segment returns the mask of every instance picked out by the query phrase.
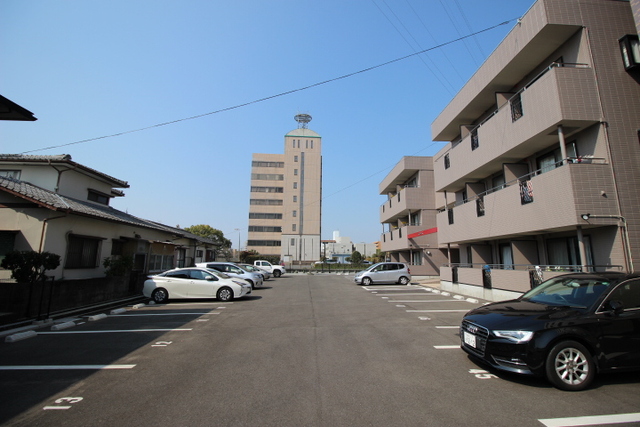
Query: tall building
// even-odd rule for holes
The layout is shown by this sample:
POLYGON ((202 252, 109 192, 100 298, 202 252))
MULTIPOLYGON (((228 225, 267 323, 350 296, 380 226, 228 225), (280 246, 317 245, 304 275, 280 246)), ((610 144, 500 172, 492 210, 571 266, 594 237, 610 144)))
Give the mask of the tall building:
POLYGON ((252 159, 248 238, 247 249, 256 251, 264 255, 280 256, 284 262, 307 262, 316 261, 321 258, 321 241, 322 159, 322 140, 320 135, 307 128, 312 116, 306 114, 297 114, 294 119, 298 122, 298 128, 286 133, 284 140, 284 154, 253 154, 252 159))
POLYGON ((637 30, 629 1, 597 0, 537 0, 432 124, 433 140, 449 142, 434 158, 435 185, 443 200, 437 217, 438 239, 441 244, 459 246, 460 263, 452 263, 440 269, 443 283, 489 298, 510 296, 527 290, 539 280, 569 271, 631 270, 640 268, 640 79, 630 60, 638 55, 637 30), (626 50, 621 47, 624 40, 629 41, 626 50))

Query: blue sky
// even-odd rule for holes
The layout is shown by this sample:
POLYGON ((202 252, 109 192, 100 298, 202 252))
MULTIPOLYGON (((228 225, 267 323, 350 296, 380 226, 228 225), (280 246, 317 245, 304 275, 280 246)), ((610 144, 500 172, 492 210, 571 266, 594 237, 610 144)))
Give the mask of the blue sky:
POLYGON ((284 135, 298 126, 292 117, 301 111, 314 117, 308 127, 323 136, 323 205, 322 238, 329 239, 335 229, 355 242, 374 242, 380 238, 379 207, 386 199, 378 193, 378 184, 404 155, 434 155, 444 144, 432 141, 429 125, 517 22, 513 21, 473 37, 362 73, 259 102, 255 101, 347 75, 425 50, 522 16, 534 0, 240 0, 235 2, 212 0, 125 0, 99 1, 1 0, 0 5, 0 94, 33 112, 37 122, 0 122, 0 152, 9 154, 24 153, 41 155, 70 154, 75 161, 130 183, 125 197, 114 200, 111 206, 138 216, 174 226, 206 224, 222 230, 235 246, 246 244, 248 219, 251 153, 283 153, 284 135), (247 103, 244 107, 209 114, 247 103))

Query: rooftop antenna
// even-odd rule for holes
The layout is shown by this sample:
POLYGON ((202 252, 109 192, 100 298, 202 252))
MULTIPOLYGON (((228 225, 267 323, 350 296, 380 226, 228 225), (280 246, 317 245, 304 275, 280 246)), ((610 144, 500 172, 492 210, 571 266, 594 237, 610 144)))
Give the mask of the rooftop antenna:
POLYGON ((298 123, 298 128, 308 129, 307 128, 308 124, 312 119, 312 117, 308 114, 297 114, 294 118, 298 123))

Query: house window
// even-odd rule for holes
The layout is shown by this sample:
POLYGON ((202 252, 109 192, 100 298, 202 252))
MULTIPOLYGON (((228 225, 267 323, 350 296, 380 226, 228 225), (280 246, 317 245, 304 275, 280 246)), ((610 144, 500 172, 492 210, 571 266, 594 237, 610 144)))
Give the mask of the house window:
POLYGON ((422 253, 418 251, 412 253, 412 264, 415 265, 422 265, 422 253))
POLYGON ((116 256, 123 255, 124 253, 124 241, 120 240, 113 239, 112 242, 111 254, 112 256, 116 256))
MULTIPOLYGON (((547 242, 548 264, 553 266, 569 268, 572 271, 574 266, 581 266, 582 262, 580 256, 577 237, 567 237, 569 238, 549 239, 547 242)), ((586 265, 594 265, 593 258, 591 249, 590 236, 584 236, 584 240, 586 256, 586 265)))
POLYGON ((478 149, 479 145, 478 132, 476 127, 471 133, 471 146, 472 150, 478 149))
POLYGON ((149 271, 165 271, 174 268, 174 255, 151 254, 149 260, 149 271))
POLYGON ((512 122, 514 122, 520 119, 523 115, 523 109, 522 105, 521 94, 519 93, 510 99, 511 112, 512 118, 512 122))
POLYGON ((15 237, 18 232, 16 231, 0 231, 0 262, 2 261, 7 253, 13 251, 15 246, 15 237))
POLYGON ((448 152, 444 157, 444 165, 445 169, 451 168, 450 167, 450 160, 448 152))
POLYGON ((88 193, 88 200, 91 201, 105 205, 109 205, 109 203, 110 197, 102 193, 98 192, 94 190, 89 190, 88 193))
POLYGON ((76 235, 69 235, 65 268, 71 269, 80 268, 96 268, 98 265, 98 255, 101 239, 93 237, 89 237, 76 235))
POLYGON ((21 171, 19 170, 0 170, 0 177, 4 177, 19 180, 21 175, 21 171))

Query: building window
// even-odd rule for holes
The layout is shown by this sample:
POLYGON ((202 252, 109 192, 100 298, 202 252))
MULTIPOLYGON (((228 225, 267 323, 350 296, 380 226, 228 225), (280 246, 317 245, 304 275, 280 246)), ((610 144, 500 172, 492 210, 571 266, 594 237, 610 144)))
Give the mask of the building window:
POLYGON ((297 211, 295 210, 292 211, 292 216, 295 217, 297 217, 297 211))
POLYGON ((278 206, 283 205, 283 200, 279 199, 250 199, 250 205, 273 206, 278 206))
POLYGON ((299 183, 295 182, 293 184, 293 189, 297 189, 298 188, 298 184, 299 183))
POLYGON ((446 169, 450 168, 450 160, 449 153, 446 153, 444 157, 444 168, 446 169))
POLYGON ((309 147, 309 140, 306 140, 305 143, 305 148, 308 149, 309 147))
POLYGON ((297 202, 297 195, 294 195, 293 197, 293 201, 294 203, 297 202))
POLYGON ((479 147, 478 131, 476 127, 471 133, 471 147, 473 151, 479 147))
POLYGON ((272 247, 277 246, 281 246, 281 241, 279 240, 248 240, 247 243, 248 246, 267 246, 272 247))
POLYGON ((313 140, 311 140, 310 143, 310 148, 313 149, 314 148, 313 145, 313 140))
POLYGON ((628 71, 640 67, 640 44, 638 36, 639 35, 634 34, 630 35, 626 35, 619 40, 620 47, 623 60, 623 64, 626 71, 628 71))
POLYGON ((448 224, 454 224, 454 216, 453 209, 450 209, 446 212, 448 212, 448 224))
POLYGON ((9 178, 16 180, 20 180, 21 172, 21 170, 0 170, 0 177, 4 177, 9 178))
POLYGON ((165 271, 174 268, 174 255, 151 254, 149 258, 149 271, 165 271))
POLYGON ((251 188, 251 192, 273 193, 283 193, 284 188, 282 187, 266 187, 252 186, 251 188))
POLYGON ((94 190, 89 190, 88 193, 88 200, 91 201, 105 205, 109 205, 109 203, 110 197, 102 193, 98 192, 94 190))
POLYGON ((277 232, 281 233, 282 231, 282 227, 280 226, 249 226, 248 229, 249 232, 277 232))
POLYGON ((294 175, 297 176, 298 174, 298 169, 294 169, 294 175))
POLYGON ((283 181, 284 179, 284 175, 280 174, 252 174, 251 177, 252 180, 264 180, 279 181, 283 181))
POLYGON ((251 213, 250 211, 249 215, 249 219, 282 219, 282 214, 280 213, 251 213))
POLYGON ((523 109, 522 105, 521 94, 519 93, 510 99, 511 112, 512 118, 512 122, 514 122, 521 118, 523 115, 523 109))
POLYGON ((298 162, 298 155, 295 155, 294 158, 294 162, 298 162))
POLYGON ((418 251, 414 251, 416 252, 412 252, 412 257, 411 255, 413 265, 422 265, 422 253, 418 251))
POLYGON ((296 224, 292 224, 292 231, 295 232, 297 228, 297 225, 296 224))
POLYGON ((262 161, 252 161, 252 167, 267 167, 284 168, 284 162, 280 162, 262 161))
POLYGON ((98 265, 98 253, 101 239, 93 237, 89 237, 74 235, 69 235, 65 268, 71 269, 80 268, 96 268, 98 265))
POLYGON ((290 246, 295 246, 295 240, 296 239, 292 238, 290 240, 290 246))

